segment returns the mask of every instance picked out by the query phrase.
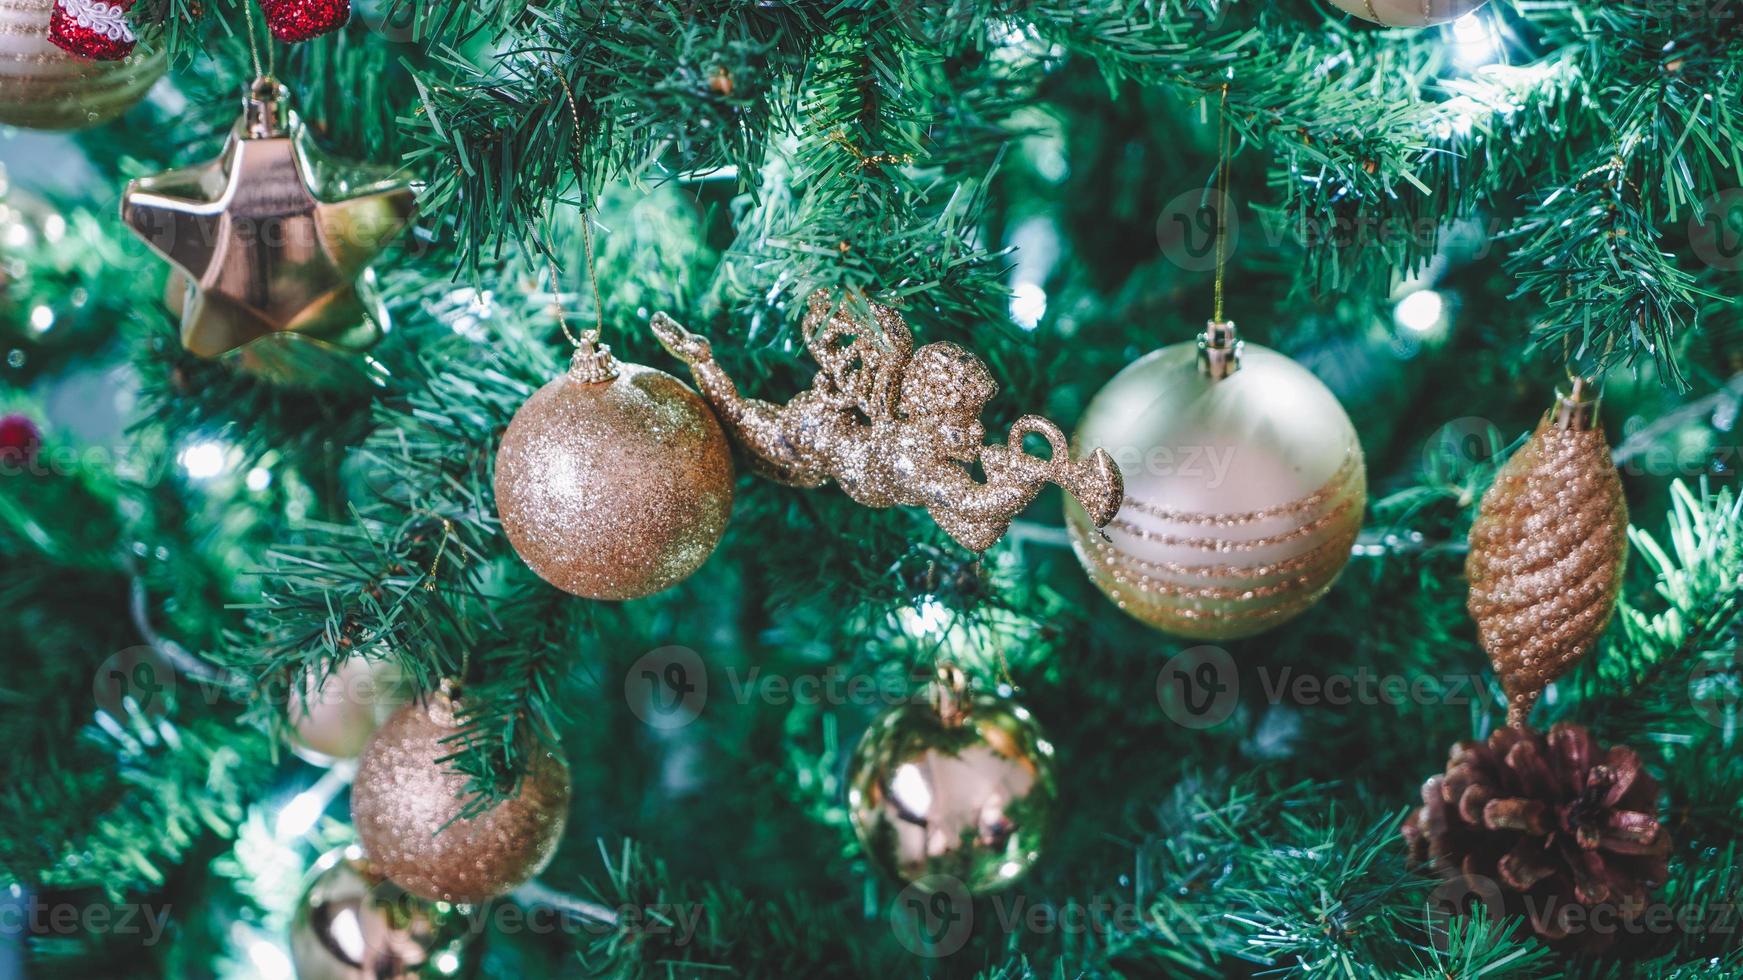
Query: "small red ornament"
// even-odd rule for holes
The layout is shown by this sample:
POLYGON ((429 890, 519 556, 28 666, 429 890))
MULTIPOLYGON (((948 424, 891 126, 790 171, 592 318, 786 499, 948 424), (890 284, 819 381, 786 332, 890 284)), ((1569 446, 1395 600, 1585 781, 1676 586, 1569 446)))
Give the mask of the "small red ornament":
POLYGON ((42 442, 41 429, 28 417, 21 414, 8 414, 0 418, 0 476, 7 476, 27 471, 35 465, 42 442))
POLYGON ((337 30, 348 21, 350 14, 350 0, 261 0, 261 6, 269 31, 275 39, 285 42, 301 42, 337 30))
POLYGON ((76 56, 90 60, 105 61, 121 60, 132 52, 136 43, 136 38, 125 15, 136 0, 56 0, 50 17, 48 39, 57 46, 76 56))

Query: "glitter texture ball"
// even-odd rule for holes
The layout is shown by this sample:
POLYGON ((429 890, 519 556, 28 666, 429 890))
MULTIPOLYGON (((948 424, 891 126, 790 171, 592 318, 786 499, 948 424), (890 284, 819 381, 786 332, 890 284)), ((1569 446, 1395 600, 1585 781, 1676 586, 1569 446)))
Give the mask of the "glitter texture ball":
POLYGON ((110 61, 123 59, 135 49, 137 41, 125 13, 134 6, 134 0, 116 0, 112 3, 101 0, 56 0, 49 24, 49 40, 67 52, 88 60, 110 61))
POLYGON ((884 873, 924 888, 938 883, 934 876, 949 876, 971 893, 982 894, 1005 888, 1020 879, 1038 861, 1053 821, 1057 791, 1052 747, 1026 708, 984 695, 966 699, 963 710, 942 712, 932 704, 901 704, 874 720, 858 746, 849 776, 848 802, 852 823, 867 857, 884 873))
POLYGON ((317 861, 293 916, 288 943, 297 980, 406 980, 458 976, 464 973, 466 947, 475 932, 469 917, 456 907, 410 895, 387 880, 366 860, 361 849, 354 846, 330 852, 317 861))
POLYGON ((611 361, 608 350, 588 347, 578 354, 569 372, 539 389, 519 408, 504 435, 496 458, 495 487, 497 510, 505 532, 520 557, 542 578, 565 591, 588 598, 618 600, 646 596, 681 582, 703 564, 718 543, 731 512, 733 475, 730 447, 709 406, 682 381, 657 369, 611 361))
POLYGON ((1189 342, 1154 351, 1121 371, 1093 398, 1073 439, 1075 453, 1107 449, 1124 475, 1126 496, 1120 511, 1101 535, 1076 503, 1067 500, 1067 523, 1076 553, 1095 584, 1129 615, 1169 633, 1196 639, 1227 640, 1258 634, 1299 614, 1323 596, 1343 568, 1361 526, 1366 500, 1365 468, 1357 434, 1335 396, 1311 373, 1286 356, 1249 342, 1240 350, 1240 368, 1219 381, 1199 368, 1197 345, 1189 342))
POLYGON ((261 8, 269 31, 276 40, 291 43, 304 41, 344 27, 350 16, 350 0, 261 0, 261 8))
POLYGON ((1448 23, 1476 11, 1486 4, 1488 0, 1331 0, 1336 6, 1366 20, 1393 27, 1423 27, 1448 23))
POLYGON ((1566 672, 1596 644, 1612 614, 1620 589, 1627 550, 1628 513, 1621 483, 1601 428, 1562 428, 1552 416, 1546 416, 1528 441, 1504 465, 1483 498, 1471 530, 1466 572, 1470 582, 1468 609, 1477 623, 1479 636, 1509 696, 1509 722, 1521 725, 1544 687, 1566 672))
POLYGON ((140 101, 154 82, 165 73, 168 61, 161 49, 141 47, 116 60, 99 61, 86 59, 62 49, 48 39, 54 8, 53 0, 8 0, 0 5, 0 124, 47 130, 82 129, 112 120, 140 101))
POLYGON ((465 807, 467 778, 437 760, 452 754, 456 746, 441 741, 458 733, 454 703, 444 694, 434 694, 426 704, 408 704, 379 729, 360 758, 351 796, 353 825, 372 866, 408 892, 433 900, 474 904, 504 894, 535 876, 551 859, 563 834, 570 796, 570 771, 561 757, 540 751, 531 758, 517 795, 470 819, 454 820, 465 807))

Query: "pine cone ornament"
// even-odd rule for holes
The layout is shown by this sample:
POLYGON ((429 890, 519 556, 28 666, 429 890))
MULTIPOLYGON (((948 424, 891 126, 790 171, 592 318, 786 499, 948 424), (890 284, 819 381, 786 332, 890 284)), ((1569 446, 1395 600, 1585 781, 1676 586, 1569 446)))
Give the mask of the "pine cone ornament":
POLYGON ((1544 735, 1522 725, 1496 729, 1486 742, 1463 742, 1453 748, 1444 774, 1427 779, 1422 788, 1423 805, 1401 827, 1414 861, 1432 862, 1435 870, 1449 879, 1462 879, 1471 896, 1499 896, 1506 908, 1489 910, 1492 915, 1523 915, 1537 934, 1549 940, 1586 949, 1602 948, 1644 912, 1649 890, 1665 881, 1672 842, 1659 820, 1658 786, 1634 750, 1622 744, 1603 750, 1584 727, 1563 722, 1544 735))
POLYGON ((1622 487, 1601 428, 1596 425, 1597 399, 1578 381, 1567 396, 1561 396, 1523 447, 1503 466, 1483 499, 1471 530, 1466 570, 1470 583, 1468 608, 1509 700, 1508 724, 1523 725, 1542 690, 1572 667, 1596 644, 1611 616, 1620 588, 1627 547, 1628 514, 1622 487))

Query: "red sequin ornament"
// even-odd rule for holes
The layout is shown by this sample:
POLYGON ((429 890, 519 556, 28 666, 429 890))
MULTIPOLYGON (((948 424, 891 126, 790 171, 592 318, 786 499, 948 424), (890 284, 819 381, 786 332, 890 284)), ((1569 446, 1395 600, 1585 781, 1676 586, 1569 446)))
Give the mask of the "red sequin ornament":
POLYGON ((350 0, 261 0, 261 7, 270 32, 275 39, 286 42, 300 42, 338 29, 346 23, 350 14, 350 0))
POLYGON ((136 38, 125 16, 136 0, 56 0, 50 17, 48 39, 57 46, 76 56, 90 60, 112 61, 124 59, 135 48, 136 38))

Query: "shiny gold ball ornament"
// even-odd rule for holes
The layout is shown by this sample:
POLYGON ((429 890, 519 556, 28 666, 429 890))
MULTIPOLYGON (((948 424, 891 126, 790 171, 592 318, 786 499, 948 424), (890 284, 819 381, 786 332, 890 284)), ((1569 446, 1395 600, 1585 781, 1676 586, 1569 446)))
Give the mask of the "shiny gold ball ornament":
POLYGON ((62 49, 48 40, 55 0, 8 0, 0 5, 0 124, 43 130, 68 130, 92 127, 114 119, 139 102, 167 69, 167 55, 157 46, 140 45, 123 58, 111 61, 88 60, 62 49))
POLYGON ((1628 512, 1622 486, 1597 417, 1598 400, 1582 379, 1547 413, 1527 442, 1503 465, 1482 500, 1470 532, 1466 571, 1470 584, 1468 608, 1509 700, 1509 724, 1523 725, 1544 687, 1565 673, 1594 647, 1612 615, 1620 590, 1627 553, 1628 512))
POLYGON ((293 914, 289 938, 290 953, 298 980, 427 980, 464 974, 466 947, 474 932, 468 914, 451 904, 431 901, 406 893, 375 869, 357 846, 331 851, 316 862, 302 897, 293 914))
POLYGON ((661 591, 687 578, 710 556, 724 530, 732 508, 733 468, 729 444, 712 411, 693 390, 676 378, 656 369, 616 361, 606 347, 583 340, 567 373, 540 388, 518 410, 504 434, 496 457, 495 490, 497 511, 508 540, 530 568, 552 585, 582 597, 613 600, 632 599, 661 591))
POLYGON ((394 660, 353 655, 328 673, 305 673, 287 708, 290 747, 298 756, 315 765, 328 766, 337 760, 358 758, 375 731, 407 700, 401 689, 403 677, 398 665, 394 660))
POLYGON ((1279 352, 1237 340, 1232 323, 1212 323, 1199 342, 1169 346, 1147 355, 1120 372, 1093 398, 1073 439, 1074 453, 1106 449, 1125 476, 1125 501, 1103 534, 1073 500, 1065 504, 1073 547, 1093 582, 1125 612, 1158 629, 1192 639, 1229 640, 1261 633, 1303 612, 1325 594, 1347 562, 1363 518, 1366 500, 1365 467, 1356 431, 1335 396, 1305 368, 1279 352))
POLYGON ((371 382, 377 373, 357 355, 377 342, 390 325, 369 264, 409 224, 415 201, 409 180, 388 170, 334 159, 318 150, 278 82, 264 77, 252 83, 221 155, 210 162, 131 181, 122 197, 122 221, 171 265, 186 284, 180 309, 182 346, 199 357, 220 359, 275 383, 307 387, 355 386, 371 382))
POLYGON ((848 802, 852 823, 867 857, 885 874, 930 890, 955 882, 971 893, 982 894, 1008 887, 1027 873, 1041 855, 1052 825, 1058 795, 1052 746, 1027 710, 1005 699, 969 693, 958 672, 947 670, 926 701, 896 706, 878 717, 860 740, 849 776, 848 802))
POLYGON ((516 795, 473 817, 457 819, 473 798, 466 796, 467 778, 439 760, 455 753, 456 745, 442 741, 460 733, 456 702, 447 692, 437 692, 425 702, 406 705, 377 731, 360 758, 351 793, 352 824, 373 867, 410 893, 435 901, 477 903, 504 894, 533 877, 549 863, 562 837, 571 791, 570 771, 561 757, 542 750, 533 752, 516 795))
POLYGON ((1448 23, 1474 12, 1485 5, 1488 0, 1331 0, 1336 6, 1365 20, 1393 27, 1425 27, 1448 23))

